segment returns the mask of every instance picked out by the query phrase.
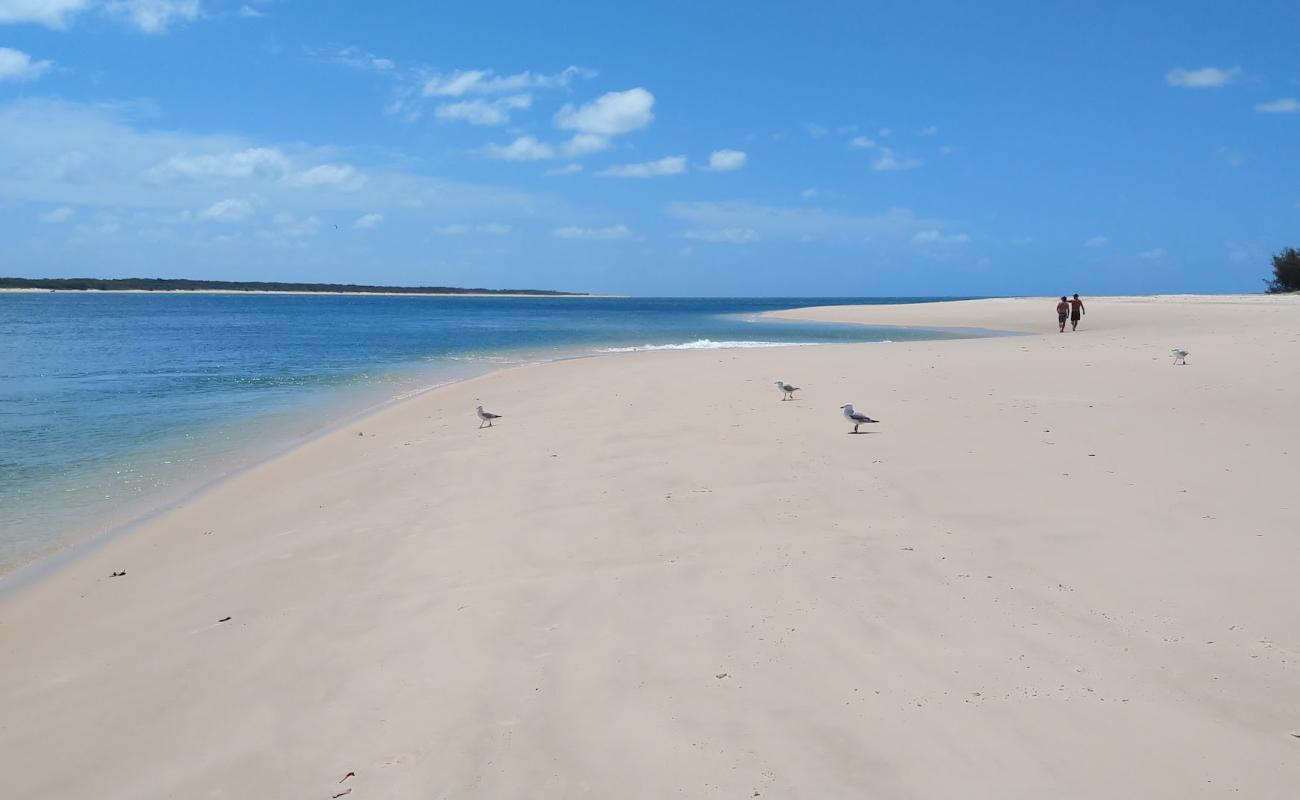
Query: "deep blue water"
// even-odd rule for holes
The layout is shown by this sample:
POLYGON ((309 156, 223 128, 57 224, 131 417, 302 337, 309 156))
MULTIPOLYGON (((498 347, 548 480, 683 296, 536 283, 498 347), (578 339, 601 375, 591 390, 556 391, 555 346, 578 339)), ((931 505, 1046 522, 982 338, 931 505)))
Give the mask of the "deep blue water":
POLYGON ((413 391, 509 364, 645 346, 716 347, 943 338, 956 334, 757 320, 760 311, 819 304, 899 302, 899 298, 691 299, 0 293, 0 571, 66 544, 74 536, 123 522, 163 496, 180 492, 313 433, 331 421, 413 391))

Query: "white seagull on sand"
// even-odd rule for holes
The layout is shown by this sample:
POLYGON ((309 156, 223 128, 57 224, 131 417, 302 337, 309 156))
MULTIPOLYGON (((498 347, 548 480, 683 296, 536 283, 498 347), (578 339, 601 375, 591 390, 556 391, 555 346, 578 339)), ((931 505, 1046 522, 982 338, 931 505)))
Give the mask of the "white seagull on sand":
POLYGON ((482 405, 478 405, 477 408, 477 414, 481 421, 479 428, 485 427, 483 423, 486 423, 487 427, 492 427, 493 420, 501 418, 501 415, 485 411, 482 405))
POLYGON ((782 401, 793 399, 794 392, 799 391, 799 388, 780 380, 774 382, 783 393, 782 401))
POLYGON ((841 406, 845 418, 854 424, 854 428, 853 433, 859 433, 858 427, 862 424, 875 423, 880 422, 856 411, 851 403, 841 406))
POLYGON ((1189 353, 1188 351, 1181 349, 1173 349, 1172 352, 1174 359, 1173 364, 1179 364, 1186 365, 1186 358, 1189 353))

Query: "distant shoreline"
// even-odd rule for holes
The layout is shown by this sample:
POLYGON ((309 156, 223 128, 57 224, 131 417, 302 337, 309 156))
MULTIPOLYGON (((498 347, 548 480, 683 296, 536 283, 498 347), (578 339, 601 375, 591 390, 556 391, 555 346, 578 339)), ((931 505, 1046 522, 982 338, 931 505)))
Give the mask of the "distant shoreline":
POLYGON ((490 297, 590 299, 622 297, 622 295, 571 293, 515 292, 426 292, 402 291, 316 291, 294 290, 220 289, 82 289, 24 288, 2 287, 0 294, 135 294, 158 295, 272 295, 375 296, 436 297, 490 297))
POLYGON ((13 276, 0 276, 0 291, 47 292, 69 291, 74 292, 189 293, 330 294, 340 295, 347 294, 463 296, 506 296, 573 297, 590 296, 584 293, 539 289, 506 289, 466 288, 446 286, 395 286, 332 282, 242 281, 146 277, 108 278, 75 277, 61 278, 25 278, 13 276))

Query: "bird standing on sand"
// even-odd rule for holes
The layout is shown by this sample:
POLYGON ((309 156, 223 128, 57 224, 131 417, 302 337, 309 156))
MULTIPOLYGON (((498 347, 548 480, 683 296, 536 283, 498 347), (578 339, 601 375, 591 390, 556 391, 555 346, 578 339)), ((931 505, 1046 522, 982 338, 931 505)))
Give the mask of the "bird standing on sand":
POLYGON ((793 399, 794 392, 799 391, 799 388, 780 380, 774 382, 779 388, 783 394, 782 401, 793 399))
POLYGON ((1176 364, 1186 365, 1186 358, 1189 353, 1188 351, 1181 349, 1173 349, 1172 352, 1174 359, 1173 363, 1176 364))
POLYGON ((477 408, 477 414, 481 421, 479 428, 485 427, 483 423, 486 423, 487 427, 492 427, 493 420, 501 418, 501 415, 485 411, 482 405, 478 405, 477 408))
POLYGON ((859 433, 859 425, 870 423, 878 423, 879 421, 855 411, 852 404, 846 404, 841 406, 845 418, 854 424, 853 433, 859 433))

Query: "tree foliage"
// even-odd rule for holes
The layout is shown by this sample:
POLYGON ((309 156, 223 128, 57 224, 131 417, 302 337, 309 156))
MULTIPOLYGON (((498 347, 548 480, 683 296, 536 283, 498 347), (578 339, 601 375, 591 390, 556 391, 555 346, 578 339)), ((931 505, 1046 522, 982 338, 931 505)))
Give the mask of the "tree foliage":
POLYGON ((1272 258, 1274 274, 1272 281, 1266 281, 1268 293, 1283 293, 1300 291, 1300 252, 1293 248, 1288 247, 1272 258))

